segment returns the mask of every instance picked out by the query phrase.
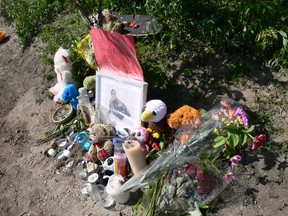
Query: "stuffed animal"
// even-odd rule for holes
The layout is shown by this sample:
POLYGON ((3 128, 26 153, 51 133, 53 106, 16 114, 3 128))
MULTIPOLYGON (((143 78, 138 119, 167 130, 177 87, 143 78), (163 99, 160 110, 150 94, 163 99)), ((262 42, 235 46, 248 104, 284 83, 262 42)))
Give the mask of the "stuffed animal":
POLYGON ((167 108, 166 104, 163 101, 156 99, 147 102, 145 106, 144 110, 141 115, 141 120, 143 123, 142 125, 147 128, 151 128, 154 131, 162 134, 165 133, 169 133, 170 129, 167 123, 167 119, 165 118, 167 113, 167 108), (149 124, 145 126, 145 122, 149 124))
POLYGON ((57 51, 54 56, 54 70, 57 75, 57 82, 53 87, 49 88, 49 92, 55 103, 59 104, 63 104, 65 101, 62 100, 62 95, 63 91, 68 83, 71 83, 76 84, 76 83, 73 79, 72 72, 71 74, 72 68, 72 63, 70 59, 70 55, 69 51, 64 49, 61 46, 57 51))
POLYGON ((112 125, 100 124, 93 124, 95 125, 91 125, 89 129, 88 127, 89 134, 89 138, 93 144, 90 146, 91 150, 90 152, 90 148, 86 156, 89 160, 89 158, 93 158, 94 163, 97 159, 103 162, 112 155, 113 149, 113 144, 111 140, 115 135, 115 129, 112 125))
POLYGON ((70 102, 74 110, 78 109, 77 108, 78 102, 77 96, 79 96, 79 93, 75 85, 73 84, 67 84, 62 94, 62 98, 63 100, 69 102, 67 101, 72 101, 70 102))
MULTIPOLYGON (((185 129, 190 130, 199 126, 201 122, 200 117, 201 117, 199 112, 195 109, 187 105, 184 105, 175 111, 171 114, 169 116, 167 120, 168 125, 172 128, 175 129, 182 128, 180 127, 185 127, 185 129)), ((185 143, 188 137, 188 134, 184 133, 182 136, 181 141, 181 143, 185 143)))
POLYGON ((131 132, 131 139, 133 140, 137 140, 140 144, 145 155, 150 151, 148 150, 150 150, 148 145, 149 139, 149 134, 148 130, 144 127, 140 127, 133 129, 131 132))
POLYGON ((83 87, 87 90, 91 90, 95 89, 96 85, 96 75, 91 75, 93 76, 88 76, 84 78, 83 83, 83 87))
POLYGON ((67 71, 72 71, 72 63, 70 57, 70 52, 67 50, 61 47, 56 51, 56 52, 54 56, 54 71, 55 71, 57 75, 57 79, 58 81, 58 76, 61 76, 61 73, 66 70, 67 71))

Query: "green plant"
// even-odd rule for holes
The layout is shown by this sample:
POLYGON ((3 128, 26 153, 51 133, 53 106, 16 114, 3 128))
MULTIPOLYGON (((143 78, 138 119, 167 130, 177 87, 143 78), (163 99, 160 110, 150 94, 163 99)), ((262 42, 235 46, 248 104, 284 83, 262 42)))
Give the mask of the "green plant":
POLYGON ((251 135, 255 128, 256 125, 248 126, 248 119, 245 112, 242 108, 238 107, 236 109, 232 109, 230 105, 226 101, 222 101, 223 110, 219 112, 214 114, 214 118, 219 118, 219 120, 223 122, 224 126, 219 131, 216 127, 215 133, 217 136, 214 140, 214 148, 218 148, 224 146, 223 151, 224 156, 228 159, 232 157, 232 156, 236 154, 240 154, 247 148, 249 144, 253 143, 252 150, 254 150, 258 148, 264 143, 265 139, 265 134, 259 135, 255 138, 251 135))
POLYGON ((34 0, 28 1, 22 0, 16 1, 2 0, 0 3, 1 13, 7 20, 14 24, 16 29, 16 33, 20 39, 23 49, 30 45, 34 38, 41 30, 45 24, 49 23, 55 19, 60 12, 64 10, 63 4, 59 1, 47 2, 44 5, 42 0, 34 0))

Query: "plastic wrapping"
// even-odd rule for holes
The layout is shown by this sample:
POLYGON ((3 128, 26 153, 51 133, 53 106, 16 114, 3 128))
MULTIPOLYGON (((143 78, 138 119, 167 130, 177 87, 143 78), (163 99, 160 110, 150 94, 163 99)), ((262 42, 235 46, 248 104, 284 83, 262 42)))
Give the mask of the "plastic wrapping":
MULTIPOLYGON (((157 190, 158 195, 157 202, 153 205, 157 206, 154 212, 156 215, 171 214, 171 215, 187 213, 194 210, 212 200, 222 191, 224 190, 228 183, 223 178, 231 169, 226 158, 219 157, 222 153, 223 147, 214 148, 213 144, 216 137, 215 130, 223 128, 223 120, 221 114, 225 115, 226 110, 221 105, 217 105, 212 109, 201 116, 201 123, 199 127, 192 130, 188 130, 189 127, 183 126, 176 131, 174 142, 155 160, 139 173, 131 178, 120 188, 120 192, 129 191, 134 191, 145 186, 157 183, 161 185, 161 188, 154 188, 151 190, 157 190), (184 133, 189 136, 185 144, 181 143, 181 138, 184 133)), ((141 201, 145 204, 145 196, 141 201)), ((146 199, 151 199, 151 197, 146 197, 146 199)))
POLYGON ((88 66, 93 69, 96 70, 98 69, 98 66, 96 62, 95 57, 94 50, 90 34, 87 34, 82 40, 78 42, 76 47, 76 51, 85 61, 88 66))

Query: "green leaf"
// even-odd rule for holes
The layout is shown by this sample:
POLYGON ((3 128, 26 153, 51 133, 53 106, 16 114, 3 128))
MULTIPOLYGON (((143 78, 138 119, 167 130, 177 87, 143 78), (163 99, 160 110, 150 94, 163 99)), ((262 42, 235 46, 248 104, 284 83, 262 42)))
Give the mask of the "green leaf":
POLYGON ((229 125, 223 128, 231 132, 233 131, 237 131, 238 127, 239 126, 233 125, 229 125))
POLYGON ((230 144, 230 146, 235 148, 239 143, 239 139, 240 141, 239 136, 238 134, 230 134, 229 140, 230 144))
POLYGON ((225 144, 227 140, 226 141, 226 137, 222 136, 217 136, 214 140, 214 148, 217 148, 225 144))
POLYGON ((250 133, 254 131, 255 127, 255 125, 253 125, 244 132, 249 133, 250 133))
POLYGON ((247 141, 248 136, 245 134, 244 134, 243 138, 242 145, 245 145, 247 141))
POLYGON ((286 33, 282 31, 278 31, 278 32, 282 37, 287 38, 287 34, 286 33))

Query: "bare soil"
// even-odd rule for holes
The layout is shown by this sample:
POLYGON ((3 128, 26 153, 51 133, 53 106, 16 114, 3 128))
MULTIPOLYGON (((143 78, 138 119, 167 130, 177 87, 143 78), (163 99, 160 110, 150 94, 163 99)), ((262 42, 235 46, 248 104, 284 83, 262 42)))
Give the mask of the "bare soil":
MULTIPOLYGON (((34 141, 43 137, 44 133, 55 126, 51 119, 53 113, 57 107, 49 98, 43 96, 43 87, 48 86, 41 77, 42 72, 48 69, 41 64, 39 47, 43 46, 37 39, 34 44, 23 52, 19 46, 19 42, 14 29, 6 24, 0 19, 0 30, 5 31, 7 35, 5 41, 0 44, 0 82, 2 87, 0 94, 1 103, 0 108, 0 133, 1 143, 0 160, 1 164, 0 173, 0 215, 38 216, 43 215, 47 216, 52 215, 133 215, 129 206, 123 206, 115 210, 108 210, 92 202, 90 198, 81 194, 80 187, 85 182, 74 178, 70 173, 60 172, 57 168, 57 162, 40 153, 44 146, 34 141)), ((253 216, 257 215, 270 216, 286 216, 288 211, 288 162, 285 155, 269 151, 267 147, 247 155, 243 163, 246 170, 238 176, 237 181, 228 187, 215 202, 215 207, 205 213, 208 215, 226 216, 237 215, 253 216)), ((236 91, 242 93, 238 101, 252 109, 257 106, 255 99, 256 94, 269 95, 278 103, 276 108, 271 102, 266 104, 267 112, 274 111, 273 119, 275 124, 282 127, 284 131, 271 139, 275 145, 288 144, 287 104, 288 98, 287 93, 287 73, 279 73, 271 72, 272 80, 279 82, 285 87, 286 91, 278 92, 276 82, 266 82, 264 86, 256 80, 257 76, 264 78, 263 74, 255 74, 255 80, 251 79, 250 84, 231 86, 230 97, 236 91)))

